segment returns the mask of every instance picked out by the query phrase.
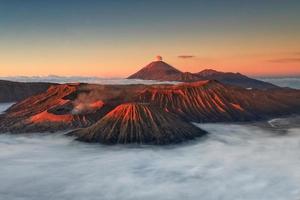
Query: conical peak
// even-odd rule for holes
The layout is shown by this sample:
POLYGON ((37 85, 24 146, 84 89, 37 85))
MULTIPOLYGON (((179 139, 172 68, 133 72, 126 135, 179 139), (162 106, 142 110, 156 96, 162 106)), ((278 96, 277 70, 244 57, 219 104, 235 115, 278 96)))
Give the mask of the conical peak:
POLYGON ((118 106, 112 111, 105 116, 107 118, 112 118, 110 117, 117 118, 122 118, 128 120, 136 120, 142 115, 147 115, 151 114, 151 112, 149 108, 150 107, 149 104, 143 103, 126 103, 118 106))

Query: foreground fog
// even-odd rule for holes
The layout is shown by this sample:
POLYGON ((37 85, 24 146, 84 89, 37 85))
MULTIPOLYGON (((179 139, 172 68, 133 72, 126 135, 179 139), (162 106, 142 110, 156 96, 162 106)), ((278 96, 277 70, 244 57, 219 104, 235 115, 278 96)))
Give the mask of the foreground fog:
POLYGON ((139 199, 196 199, 215 200, 219 199, 232 200, 238 199, 249 200, 257 199, 264 200, 299 200, 300 192, 300 129, 288 123, 288 119, 271 120, 272 126, 264 124, 240 125, 208 124, 200 126, 210 132, 208 136, 197 141, 174 146, 161 147, 155 146, 115 146, 93 145, 78 142, 61 134, 0 135, 0 199, 23 199, 27 200, 53 199, 78 200, 109 199, 116 200, 123 199, 128 200, 139 199))

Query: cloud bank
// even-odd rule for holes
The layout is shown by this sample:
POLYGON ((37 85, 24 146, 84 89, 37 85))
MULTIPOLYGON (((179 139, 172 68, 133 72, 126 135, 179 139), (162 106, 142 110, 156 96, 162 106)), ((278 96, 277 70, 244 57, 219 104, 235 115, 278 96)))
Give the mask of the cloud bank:
POLYGON ((193 55, 180 55, 176 57, 179 57, 177 58, 184 59, 189 59, 197 57, 193 55))
MULTIPOLYGON (((57 134, 44 134, 18 135, 0 134, 0 159, 1 163, 0 178, 0 198, 12 200, 39 200, 43 199, 80 200, 84 199, 95 200, 101 199, 118 200, 151 200, 155 199, 190 200, 198 199, 215 200, 231 200, 238 199, 249 200, 258 199, 262 200, 279 199, 297 200, 300 195, 300 162, 299 158, 300 142, 299 128, 287 129, 287 134, 279 135, 270 130, 250 125, 199 124, 199 126, 207 130, 211 133, 206 137, 190 143, 165 147, 142 146, 136 147, 121 145, 112 146, 81 143, 73 140, 73 138, 57 134)), ((277 120, 273 125, 287 124, 277 120)))
POLYGON ((281 58, 277 59, 272 59, 268 60, 268 62, 275 63, 298 63, 300 62, 300 58, 281 58))

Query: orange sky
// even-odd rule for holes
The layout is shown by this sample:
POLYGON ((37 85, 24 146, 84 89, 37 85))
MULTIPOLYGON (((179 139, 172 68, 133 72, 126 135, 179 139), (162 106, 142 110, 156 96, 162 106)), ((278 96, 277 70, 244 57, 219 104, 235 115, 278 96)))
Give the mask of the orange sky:
POLYGON ((73 75, 109 77, 126 77, 155 59, 155 55, 161 55, 166 62, 183 71, 197 72, 207 68, 223 71, 239 72, 249 75, 256 75, 260 76, 271 75, 293 75, 300 74, 300 38, 296 31, 285 35, 275 34, 271 37, 265 37, 265 34, 259 33, 250 36, 246 34, 242 34, 218 35, 206 35, 188 38, 174 35, 160 40, 156 40, 156 36, 145 36, 148 42, 144 42, 144 37, 134 38, 122 38, 110 40, 105 37, 78 38, 74 36, 66 38, 39 37, 33 38, 29 35, 20 39, 8 40, 0 37, 0 76, 7 76, 24 75, 28 76, 41 75, 73 75), (187 56, 190 58, 181 58, 178 56, 187 56))
POLYGON ((248 75, 264 76, 269 75, 300 75, 300 28, 299 17, 300 1, 285 3, 274 1, 224 1, 216 2, 207 0, 203 1, 191 0, 187 4, 183 1, 134 1, 129 4, 125 1, 93 1, 89 3, 82 1, 71 2, 62 0, 45 1, 0 1, 0 76, 8 76, 25 75, 29 76, 42 75, 65 75, 111 77, 126 77, 152 61, 156 55, 161 55, 166 62, 183 71, 197 72, 207 68, 223 71, 239 72, 248 75))
POLYGON ((84 49, 79 47, 66 46, 42 48, 38 46, 27 50, 15 49, 8 49, 4 50, 0 48, 0 76, 7 76, 24 75, 28 76, 41 75, 76 75, 89 76, 112 77, 125 77, 135 72, 152 61, 153 61, 156 55, 162 55, 164 61, 183 71, 197 72, 207 68, 223 71, 239 72, 249 75, 256 75, 260 76, 269 75, 293 75, 300 74, 300 56, 296 49, 291 47, 276 51, 265 48, 263 49, 259 47, 251 49, 241 45, 239 49, 235 48, 227 48, 227 44, 213 48, 214 44, 205 46, 202 42, 202 47, 197 48, 189 47, 184 47, 183 45, 173 46, 172 49, 168 49, 168 44, 164 45, 160 44, 162 48, 148 47, 146 51, 140 46, 129 46, 120 48, 91 46, 90 48, 84 47, 84 49))

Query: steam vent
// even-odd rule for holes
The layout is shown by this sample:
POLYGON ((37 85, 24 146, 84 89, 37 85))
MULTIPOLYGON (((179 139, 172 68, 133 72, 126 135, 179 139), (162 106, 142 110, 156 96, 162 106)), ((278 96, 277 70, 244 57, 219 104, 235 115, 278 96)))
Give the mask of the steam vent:
POLYGON ((164 144, 179 143, 205 134, 206 132, 196 127, 190 123, 180 120, 172 114, 169 113, 147 104, 137 103, 129 103, 120 105, 117 107, 96 123, 90 127, 77 130, 71 133, 73 135, 78 136, 78 140, 88 142, 98 142, 108 144, 119 144, 117 143, 125 144, 129 143, 148 144, 164 144))

